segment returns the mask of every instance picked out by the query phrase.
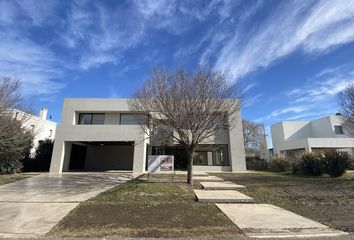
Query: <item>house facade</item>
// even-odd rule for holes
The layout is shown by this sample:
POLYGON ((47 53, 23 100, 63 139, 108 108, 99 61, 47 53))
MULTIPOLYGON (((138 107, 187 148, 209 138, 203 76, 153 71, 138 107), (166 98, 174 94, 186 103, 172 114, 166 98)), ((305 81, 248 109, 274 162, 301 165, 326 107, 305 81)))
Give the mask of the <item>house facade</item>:
POLYGON ((49 139, 54 140, 56 132, 57 123, 53 121, 47 119, 47 115, 48 111, 46 108, 41 108, 38 116, 33 115, 16 109, 11 109, 10 111, 14 118, 15 118, 22 121, 23 127, 32 131, 34 137, 33 142, 33 148, 31 149, 31 153, 34 154, 36 148, 41 140, 49 139))
MULTIPOLYGON (((138 123, 137 118, 138 113, 130 111, 127 99, 88 99, 65 99, 62 111, 61 123, 58 127, 53 152, 50 170, 51 173, 60 173, 64 171, 96 171, 123 170, 144 173, 147 169, 147 155, 173 155, 175 160, 175 170, 182 170, 187 168, 186 153, 181 145, 171 143, 163 146, 155 145, 153 140, 149 139, 138 123)), ((194 165, 194 171, 241 171, 246 170, 241 118, 238 112, 238 120, 232 129, 226 129, 222 131, 196 147, 196 154, 194 165)))
POLYGON ((284 121, 274 125, 271 128, 274 155, 285 154, 290 156, 300 150, 313 151, 328 149, 335 149, 348 152, 349 154, 353 155, 354 151, 354 134, 343 126, 344 121, 342 116, 332 115, 310 121, 284 121))

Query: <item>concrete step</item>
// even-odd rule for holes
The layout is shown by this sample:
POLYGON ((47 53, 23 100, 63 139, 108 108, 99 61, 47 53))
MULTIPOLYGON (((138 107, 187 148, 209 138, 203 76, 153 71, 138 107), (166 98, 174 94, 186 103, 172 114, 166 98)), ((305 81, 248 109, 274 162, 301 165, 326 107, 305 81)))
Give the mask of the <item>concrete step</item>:
POLYGON ((254 200, 250 197, 237 191, 233 190, 194 190, 196 196, 199 202, 220 203, 252 203, 253 201, 254 200))
POLYGON ((239 185, 235 183, 226 181, 224 182, 200 182, 200 183, 206 191, 207 190, 235 190, 240 188, 244 188, 244 186, 243 185, 239 185))
POLYGON ((225 181, 221 178, 214 176, 197 176, 193 177, 194 180, 201 181, 205 181, 212 182, 210 181, 216 182, 218 181, 221 182, 225 181))
POLYGON ((347 233, 334 229, 322 224, 296 214, 276 206, 269 204, 215 204, 219 209, 234 222, 236 226, 244 232, 248 237, 257 238, 301 238, 330 237, 338 236, 347 234, 347 233))

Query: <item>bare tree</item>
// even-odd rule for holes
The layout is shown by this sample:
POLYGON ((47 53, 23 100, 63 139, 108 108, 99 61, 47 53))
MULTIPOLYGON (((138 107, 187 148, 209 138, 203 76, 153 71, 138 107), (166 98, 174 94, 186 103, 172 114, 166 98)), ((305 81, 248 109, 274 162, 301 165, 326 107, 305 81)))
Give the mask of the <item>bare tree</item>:
POLYGON ((338 94, 339 100, 340 113, 342 114, 345 124, 345 126, 350 129, 349 130, 353 132, 354 130, 354 83, 348 85, 345 89, 338 94))
POLYGON ((22 109, 23 111, 25 105, 23 102, 20 90, 21 83, 19 79, 16 79, 5 77, 0 81, 0 173, 11 173, 18 172, 21 167, 20 161, 27 149, 31 148, 31 144, 33 136, 31 132, 23 127, 23 123, 27 120, 29 115, 25 113, 17 114, 14 108, 22 109))
POLYGON ((244 142, 246 154, 246 156, 259 156, 259 154, 261 150, 266 148, 266 137, 264 127, 264 125, 260 123, 257 123, 253 121, 243 120, 243 126, 244 142))
POLYGON ((238 116, 241 105, 241 92, 235 84, 231 84, 228 78, 222 73, 214 71, 210 68, 200 68, 194 74, 181 69, 171 72, 154 68, 152 71, 152 76, 134 93, 134 98, 130 100, 129 105, 132 110, 146 114, 149 122, 141 121, 141 125, 145 133, 154 141, 158 141, 163 144, 171 143, 173 142, 183 146, 187 153, 188 171, 187 178, 187 182, 193 184, 193 164, 194 150, 197 144, 207 141, 221 130, 227 128, 232 128, 238 116))

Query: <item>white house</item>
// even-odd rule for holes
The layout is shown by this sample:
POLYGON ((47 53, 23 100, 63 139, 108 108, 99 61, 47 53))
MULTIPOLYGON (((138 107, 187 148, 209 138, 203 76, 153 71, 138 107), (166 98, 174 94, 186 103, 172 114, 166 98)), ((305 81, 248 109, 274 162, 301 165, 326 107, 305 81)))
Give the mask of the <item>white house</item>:
POLYGON ((281 154, 286 154, 290 155, 300 150, 304 150, 309 151, 325 149, 335 149, 348 152, 350 154, 354 154, 354 137, 353 133, 348 131, 343 125, 344 120, 343 120, 342 116, 328 116, 318 119, 310 121, 283 121, 270 127, 271 129, 274 155, 281 154))
MULTIPOLYGON (((141 173, 146 171, 147 155, 175 155, 175 170, 187 168, 186 155, 183 147, 173 143, 167 146, 159 146, 150 141, 138 123, 137 119, 138 113, 129 110, 128 99, 89 99, 65 99, 62 111, 61 123, 58 127, 53 152, 50 170, 51 173, 60 173, 64 171, 89 171, 126 170, 141 173)), ((206 142, 197 146, 194 167, 195 171, 241 171, 246 169, 242 130, 242 121, 238 112, 238 120, 235 127, 229 130, 225 129, 206 142)))
POLYGON ((39 143, 39 141, 47 139, 51 139, 53 140, 55 136, 57 123, 53 121, 47 119, 47 114, 48 110, 45 108, 41 108, 40 111, 39 116, 32 115, 19 110, 15 109, 10 110, 13 115, 15 118, 23 121, 23 126, 28 129, 29 129, 33 132, 34 138, 33 143, 34 145, 32 149, 31 148, 31 153, 35 153, 34 152, 39 143))

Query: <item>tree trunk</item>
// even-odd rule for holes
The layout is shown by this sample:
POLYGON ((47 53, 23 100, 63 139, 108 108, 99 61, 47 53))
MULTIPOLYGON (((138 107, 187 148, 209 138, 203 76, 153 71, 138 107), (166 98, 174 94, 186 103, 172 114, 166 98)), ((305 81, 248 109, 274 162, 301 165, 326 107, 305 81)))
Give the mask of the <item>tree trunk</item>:
POLYGON ((193 148, 191 149, 187 149, 187 156, 188 162, 187 171, 188 169, 187 176, 187 183, 190 183, 188 184, 193 185, 193 160, 194 150, 193 148))

